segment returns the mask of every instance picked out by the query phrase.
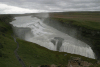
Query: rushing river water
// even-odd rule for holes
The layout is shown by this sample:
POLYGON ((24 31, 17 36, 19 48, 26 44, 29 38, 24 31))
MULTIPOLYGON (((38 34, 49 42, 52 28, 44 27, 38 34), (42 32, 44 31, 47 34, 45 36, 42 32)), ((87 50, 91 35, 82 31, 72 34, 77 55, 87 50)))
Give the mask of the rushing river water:
POLYGON ((54 28, 49 26, 50 25, 46 25, 43 21, 47 18, 42 18, 27 16, 21 16, 19 17, 15 17, 16 20, 10 23, 14 26, 13 27, 14 31, 17 36, 27 41, 28 41, 39 44, 39 45, 47 48, 54 51, 64 52, 68 52, 69 53, 81 55, 87 57, 96 59, 95 58, 95 56, 93 51, 90 46, 85 43, 70 36, 60 31, 58 31, 58 30, 54 28))

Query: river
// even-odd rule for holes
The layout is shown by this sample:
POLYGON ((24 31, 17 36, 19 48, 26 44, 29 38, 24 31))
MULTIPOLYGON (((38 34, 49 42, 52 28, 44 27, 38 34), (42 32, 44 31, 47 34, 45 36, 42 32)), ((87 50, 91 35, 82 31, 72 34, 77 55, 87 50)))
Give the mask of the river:
POLYGON ((46 47, 46 48, 54 51, 65 52, 73 54, 76 54, 91 58, 95 59, 95 55, 93 51, 89 45, 81 41, 70 36, 69 35, 62 32, 50 26, 45 24, 44 21, 45 20, 47 16, 45 17, 40 18, 39 16, 18 16, 20 17, 15 17, 16 20, 12 21, 10 24, 14 25, 13 26, 14 33, 20 38, 30 42, 36 43, 41 46, 46 47))

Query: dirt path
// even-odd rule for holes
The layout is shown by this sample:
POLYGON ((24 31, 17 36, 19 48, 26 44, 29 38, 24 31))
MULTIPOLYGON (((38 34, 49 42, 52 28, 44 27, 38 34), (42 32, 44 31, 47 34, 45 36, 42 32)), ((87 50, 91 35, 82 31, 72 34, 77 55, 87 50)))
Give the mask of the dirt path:
POLYGON ((13 37, 15 42, 17 43, 17 47, 14 52, 16 57, 22 66, 22 67, 26 67, 24 63, 20 57, 19 56, 17 52, 19 47, 19 46, 18 42, 17 42, 15 37, 13 36, 11 37, 13 37))

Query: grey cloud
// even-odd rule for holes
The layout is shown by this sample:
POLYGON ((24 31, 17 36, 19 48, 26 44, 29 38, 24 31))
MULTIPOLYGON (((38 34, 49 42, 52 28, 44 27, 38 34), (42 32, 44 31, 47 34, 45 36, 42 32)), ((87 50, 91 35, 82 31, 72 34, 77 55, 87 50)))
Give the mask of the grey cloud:
POLYGON ((42 11, 40 10, 49 11, 70 11, 70 10, 74 11, 75 9, 75 11, 86 10, 84 11, 93 10, 97 11, 95 10, 99 11, 98 10, 100 11, 100 8, 97 7, 100 7, 100 0, 4 0, 6 1, 3 0, 1 1, 0 2, 4 3, 8 5, 19 7, 28 9, 32 10, 30 9, 36 9, 42 11))

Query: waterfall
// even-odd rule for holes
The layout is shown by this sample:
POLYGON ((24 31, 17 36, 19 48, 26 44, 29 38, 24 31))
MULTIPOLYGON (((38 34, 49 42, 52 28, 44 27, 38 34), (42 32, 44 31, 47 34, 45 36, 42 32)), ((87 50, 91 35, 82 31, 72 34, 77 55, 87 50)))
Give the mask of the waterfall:
MULTIPOLYGON (((42 21, 44 21, 44 17, 45 19, 48 15, 45 16, 41 18, 40 17, 39 15, 35 15, 36 16, 25 16, 15 17, 16 20, 11 22, 11 23, 13 26, 14 31, 15 33, 18 37, 27 41, 34 42, 32 43, 37 43, 39 45, 47 48, 54 51, 64 52, 73 53, 71 54, 76 54, 91 58, 95 59, 95 56, 93 51, 89 45, 85 43, 70 36, 69 35, 57 30, 57 29, 54 28, 48 25, 47 25, 42 21), (38 17, 39 16, 39 19, 38 17)), ((42 13, 41 16, 43 16, 42 13)))
POLYGON ((84 43, 80 42, 82 43, 77 43, 79 44, 86 45, 84 47, 75 45, 68 42, 69 41, 64 41, 60 49, 61 52, 66 52, 74 54, 77 54, 88 57, 92 58, 96 57, 92 54, 94 54, 91 48, 92 47, 90 47, 84 43))

